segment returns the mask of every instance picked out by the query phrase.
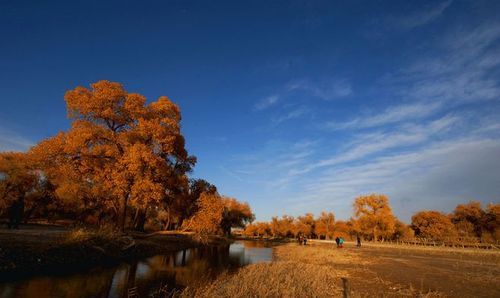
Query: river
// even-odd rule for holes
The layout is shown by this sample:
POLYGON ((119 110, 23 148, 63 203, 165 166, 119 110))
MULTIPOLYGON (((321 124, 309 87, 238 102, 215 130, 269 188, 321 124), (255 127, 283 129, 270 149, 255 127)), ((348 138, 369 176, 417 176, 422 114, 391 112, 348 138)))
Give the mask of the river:
POLYGON ((195 285, 203 280, 213 278, 222 272, 233 270, 252 263, 273 261, 272 247, 266 243, 250 241, 237 241, 229 245, 200 247, 184 250, 165 255, 158 255, 139 261, 124 263, 117 266, 105 268, 99 267, 73 274, 37 276, 22 280, 0 283, 0 298, 19 297, 118 297, 149 297, 156 294, 160 294, 160 289, 165 292, 176 290, 181 290, 187 286, 195 285))

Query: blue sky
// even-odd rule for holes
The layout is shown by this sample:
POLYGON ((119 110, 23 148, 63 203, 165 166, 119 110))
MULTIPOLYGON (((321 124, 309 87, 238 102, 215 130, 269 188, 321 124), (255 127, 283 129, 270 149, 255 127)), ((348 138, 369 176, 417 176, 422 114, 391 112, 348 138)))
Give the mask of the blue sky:
POLYGON ((457 203, 475 199, 485 203, 500 202, 500 1, 444 1, 220 1, 0 1, 0 150, 25 150, 37 142, 69 127, 63 97, 65 90, 104 79, 123 83, 128 91, 142 93, 152 100, 166 94, 182 108, 182 127, 190 153, 196 155, 199 161, 193 174, 217 185, 221 193, 250 202, 259 221, 283 214, 299 215, 308 212, 333 211, 339 219, 348 219, 352 214, 352 201, 357 195, 375 192, 388 194, 397 217, 407 221, 416 210, 435 209, 450 212, 457 203))

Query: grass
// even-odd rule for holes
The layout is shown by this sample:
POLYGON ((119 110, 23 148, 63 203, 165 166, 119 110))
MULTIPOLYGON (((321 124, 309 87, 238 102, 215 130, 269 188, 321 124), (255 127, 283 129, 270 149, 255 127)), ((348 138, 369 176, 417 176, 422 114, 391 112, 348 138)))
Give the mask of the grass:
POLYGON ((193 289, 194 288, 188 288, 182 293, 181 297, 321 297, 342 296, 342 288, 338 285, 338 281, 342 276, 341 272, 329 270, 329 266, 302 263, 291 261, 284 261, 282 262, 252 264, 241 269, 235 274, 223 274, 213 283, 193 289))
POLYGON ((187 288, 181 293, 173 296, 188 297, 342 297, 344 293, 343 279, 348 280, 350 297, 433 297, 456 296, 473 297, 477 294, 488 296, 498 292, 497 282, 498 278, 498 252, 494 257, 489 253, 468 252, 467 257, 458 255, 453 251, 423 250, 399 250, 392 247, 367 247, 358 249, 353 246, 339 250, 331 245, 316 244, 305 246, 288 244, 274 247, 275 262, 269 263, 253 264, 243 268, 232 274, 228 273, 221 275, 210 283, 187 288))

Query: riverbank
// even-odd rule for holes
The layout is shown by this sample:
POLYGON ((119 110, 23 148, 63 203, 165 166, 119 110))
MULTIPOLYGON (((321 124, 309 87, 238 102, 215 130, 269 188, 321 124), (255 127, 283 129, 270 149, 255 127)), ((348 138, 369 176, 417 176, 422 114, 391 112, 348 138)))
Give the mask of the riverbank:
POLYGON ((270 263, 252 264, 241 269, 234 274, 222 275, 212 283, 198 288, 189 288, 184 291, 183 297, 342 297, 347 290, 352 297, 500 297, 500 255, 499 251, 471 250, 464 250, 460 253, 448 250, 399 248, 387 246, 366 246, 359 248, 348 242, 343 249, 330 244, 310 244, 306 246, 300 246, 296 244, 285 244, 274 247, 274 262, 270 263))
MULTIPOLYGON (((60 275, 98 266, 111 266, 123 261, 138 259, 160 254, 167 253, 204 245, 187 234, 175 233, 165 233, 149 235, 141 234, 135 234, 124 236, 108 231, 98 230, 69 229, 62 227, 52 226, 28 225, 19 230, 0 229, 0 280, 11 280, 39 274, 51 274, 60 275)), ((215 244, 228 243, 227 239, 212 237, 207 239, 206 244, 215 244)))

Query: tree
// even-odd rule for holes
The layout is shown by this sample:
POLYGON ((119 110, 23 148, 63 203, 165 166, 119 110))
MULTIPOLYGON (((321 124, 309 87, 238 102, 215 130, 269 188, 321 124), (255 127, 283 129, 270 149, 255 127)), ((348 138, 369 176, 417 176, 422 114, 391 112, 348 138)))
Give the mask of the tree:
POLYGON ((332 239, 334 235, 335 223, 335 218, 333 213, 322 212, 320 216, 316 219, 315 228, 315 232, 318 236, 319 237, 323 237, 326 239, 332 239))
POLYGON ((392 209, 390 208, 388 196, 376 194, 370 194, 372 195, 361 196, 355 199, 354 208, 356 219, 362 232, 370 238, 376 241, 380 238, 385 239, 392 235, 395 227, 396 219, 392 213, 392 209))
POLYGON ((500 204, 495 204, 491 203, 487 205, 487 209, 482 222, 483 226, 483 230, 485 231, 482 236, 486 236, 486 241, 500 241, 500 204))
POLYGON ((21 213, 24 212, 25 199, 28 197, 36 197, 32 195, 37 191, 40 179, 39 173, 33 169, 32 163, 28 154, 20 152, 2 152, 0 155, 0 210, 6 210, 12 206, 16 201, 18 206, 22 207, 21 213))
POLYGON ((480 238, 482 233, 482 226, 483 220, 485 213, 482 208, 480 202, 476 201, 472 201, 466 204, 461 204, 457 205, 452 215, 451 220, 455 225, 460 236, 465 237, 476 237, 480 238))
POLYGON ((315 236, 314 230, 315 232, 315 222, 313 214, 309 213, 307 213, 303 216, 299 216, 296 221, 295 224, 295 233, 294 233, 296 236, 301 235, 311 238, 315 236))
POLYGON ((197 203, 198 211, 189 219, 184 223, 184 229, 192 231, 202 236, 213 234, 218 234, 221 230, 221 223, 223 219, 224 204, 221 198, 216 194, 202 193, 197 203))
POLYGON ((412 228, 415 232, 415 235, 418 237, 436 240, 444 240, 451 237, 456 237, 456 232, 453 224, 448 216, 440 212, 436 211, 420 211, 412 216, 412 228))
POLYGON ((156 101, 146 105, 146 98, 139 94, 126 92, 121 84, 107 81, 100 81, 91 85, 90 89, 79 87, 67 92, 65 96, 69 116, 72 120, 71 128, 66 132, 61 132, 56 136, 42 142, 33 149, 45 174, 55 186, 56 196, 71 206, 83 206, 87 210, 101 210, 112 215, 120 229, 124 230, 129 205, 133 207, 141 216, 145 216, 147 209, 160 206, 177 193, 176 189, 197 160, 188 154, 184 146, 185 142, 180 130, 180 109, 166 97, 161 97, 156 101))
POLYGON ((244 228, 247 224, 252 222, 255 218, 255 217, 248 203, 244 203, 240 202, 233 198, 223 197, 222 202, 224 206, 223 214, 223 218, 221 222, 221 227, 225 235, 230 235, 231 231, 231 228, 244 228))
POLYGON ((399 220, 396 220, 394 236, 393 237, 394 240, 407 240, 412 239, 415 235, 415 233, 413 229, 408 225, 404 223, 399 220))
POLYGON ((285 215, 284 214, 280 220, 278 217, 273 217, 271 222, 270 225, 270 230, 273 237, 293 237, 295 234, 295 219, 291 216, 285 215))

